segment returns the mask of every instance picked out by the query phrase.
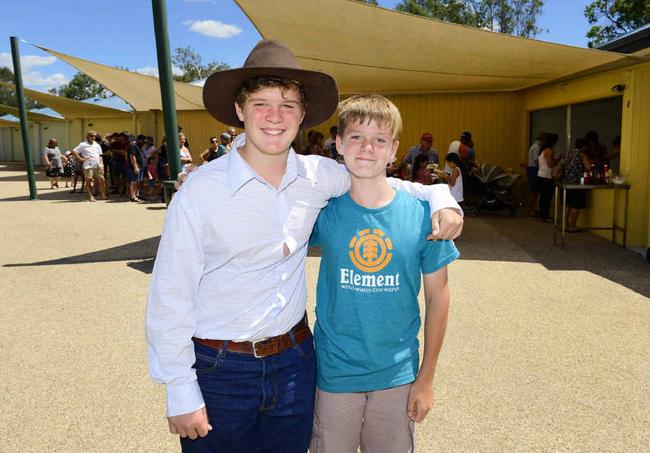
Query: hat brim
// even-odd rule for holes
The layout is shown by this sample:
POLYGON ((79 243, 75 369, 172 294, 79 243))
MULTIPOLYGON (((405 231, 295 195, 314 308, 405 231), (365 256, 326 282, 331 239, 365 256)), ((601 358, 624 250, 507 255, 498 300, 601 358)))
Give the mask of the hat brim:
POLYGON ((226 70, 216 72, 209 76, 204 85, 203 92, 203 100, 206 110, 219 121, 227 125, 243 128, 244 124, 237 117, 234 106, 236 93, 244 82, 251 78, 262 76, 273 76, 297 81, 301 83, 305 94, 307 107, 301 127, 310 127, 323 123, 336 111, 339 100, 339 94, 337 84, 333 77, 325 73, 301 69, 270 67, 252 67, 226 70))

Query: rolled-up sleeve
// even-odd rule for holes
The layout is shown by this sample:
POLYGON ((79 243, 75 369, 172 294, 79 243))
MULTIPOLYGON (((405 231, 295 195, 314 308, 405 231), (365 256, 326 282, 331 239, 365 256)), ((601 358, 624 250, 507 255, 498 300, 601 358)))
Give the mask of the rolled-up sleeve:
POLYGON ((432 214, 442 209, 449 208, 457 210, 461 216, 463 212, 459 205, 451 194, 448 184, 424 185, 417 183, 402 180, 394 178, 388 178, 389 185, 397 190, 402 190, 410 194, 416 198, 428 202, 432 214))
POLYGON ((321 158, 322 163, 319 167, 319 184, 323 184, 324 187, 330 198, 336 198, 344 194, 350 190, 351 182, 349 173, 345 165, 341 164, 330 158, 321 158))
POLYGON ((168 416, 190 413, 204 406, 202 395, 192 366, 195 360, 192 338, 196 330, 194 300, 204 267, 204 258, 200 240, 200 225, 192 208, 187 190, 175 194, 167 213, 156 258, 148 297, 146 313, 146 331, 150 374, 155 381, 166 385, 168 416))

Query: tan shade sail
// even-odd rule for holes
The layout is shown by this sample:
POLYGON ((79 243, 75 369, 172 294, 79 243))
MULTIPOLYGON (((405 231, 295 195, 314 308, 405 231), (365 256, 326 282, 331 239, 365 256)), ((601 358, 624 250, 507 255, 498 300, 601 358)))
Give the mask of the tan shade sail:
POLYGON ((297 55, 303 68, 324 71, 335 77, 343 94, 370 91, 389 93, 416 93, 450 91, 460 92, 517 90, 540 84, 629 57, 624 55, 521 38, 449 23, 372 6, 353 0, 285 0, 275 1, 235 0, 264 38, 275 38, 285 43, 297 55))
MULTIPOLYGON (((160 90, 159 79, 155 77, 119 69, 61 53, 57 51, 40 46, 35 46, 45 51, 68 63, 95 80, 126 101, 137 111, 162 110, 162 104, 160 90)), ((174 82, 176 110, 203 110, 202 88, 181 82, 174 82)))
MULTIPOLYGON (((63 97, 37 91, 25 88, 24 90, 25 96, 35 100, 49 107, 68 119, 79 118, 105 118, 128 117, 133 116, 130 112, 87 103, 63 97)), ((15 89, 13 84, 0 81, 0 85, 15 89)))
MULTIPOLYGON (((27 116, 28 121, 37 121, 62 122, 66 121, 64 119, 51 116, 28 111, 27 116)), ((0 104, 0 114, 4 113, 8 113, 13 115, 19 118, 19 109, 15 107, 0 104)))

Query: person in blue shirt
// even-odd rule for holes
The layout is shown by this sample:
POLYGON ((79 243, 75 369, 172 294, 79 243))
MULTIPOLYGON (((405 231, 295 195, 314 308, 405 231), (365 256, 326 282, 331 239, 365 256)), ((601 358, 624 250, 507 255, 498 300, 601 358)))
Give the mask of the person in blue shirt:
POLYGON ((428 241, 430 207, 404 192, 393 190, 386 180, 385 167, 395 159, 402 122, 398 109, 385 97, 374 94, 352 96, 339 105, 339 120, 336 147, 343 156, 351 177, 351 188, 347 193, 331 201, 319 215, 310 243, 321 246, 322 254, 317 290, 316 319, 314 334, 317 360, 317 388, 314 428, 310 450, 315 453, 355 451, 360 447, 362 452, 405 452, 414 450, 414 422, 421 422, 433 406, 433 379, 446 328, 449 296, 446 266, 460 255, 452 241, 428 241), (417 335, 421 327, 418 299, 422 275, 426 308, 424 323, 424 356, 420 367, 417 335))

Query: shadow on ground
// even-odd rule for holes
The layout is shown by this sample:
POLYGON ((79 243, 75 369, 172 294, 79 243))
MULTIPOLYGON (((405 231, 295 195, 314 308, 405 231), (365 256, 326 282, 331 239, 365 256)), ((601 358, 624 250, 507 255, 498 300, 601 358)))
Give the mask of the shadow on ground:
MULTIPOLYGON (((39 189, 37 192, 37 200, 50 201, 56 203, 70 203, 87 202, 88 198, 86 192, 81 193, 78 190, 74 193, 70 193, 71 189, 69 188, 62 188, 58 189, 39 189)), ((109 203, 121 203, 130 201, 126 196, 116 195, 109 195, 108 200, 102 200, 98 195, 94 195, 98 201, 109 203)), ((0 198, 0 203, 5 202, 29 201, 29 195, 17 196, 4 198, 0 198)), ((145 201, 141 204, 146 204, 159 205, 157 206, 147 208, 153 210, 159 210, 166 209, 164 205, 160 207, 161 202, 155 201, 145 201)))
MULTIPOLYGON (((22 175, 2 176, 0 176, 0 182, 17 182, 24 181, 27 185, 28 181, 27 174, 22 175)), ((38 181, 46 181, 47 179, 45 175, 41 175, 37 173, 35 175, 35 179, 38 181)))
POLYGON ((22 267, 45 266, 60 265, 81 264, 105 262, 116 262, 127 261, 127 266, 146 273, 151 273, 154 260, 160 239, 160 236, 150 238, 119 246, 78 255, 49 260, 27 263, 5 263, 3 267, 22 267))
POLYGON ((487 215, 475 219, 467 218, 463 237, 456 242, 461 252, 461 259, 474 260, 521 262, 541 264, 550 270, 564 270, 587 271, 620 284, 647 297, 650 297, 650 266, 642 255, 616 245, 606 238, 587 232, 567 233, 565 242, 566 246, 565 251, 553 245, 553 226, 542 222, 536 218, 521 217, 515 218, 496 215, 487 215))
MULTIPOLYGON (((467 218, 463 235, 456 243, 461 252, 461 259, 470 260, 538 263, 550 270, 564 270, 587 271, 622 285, 645 296, 650 298, 650 267, 641 255, 622 248, 599 236, 587 232, 568 235, 566 240, 567 248, 563 250, 553 244, 553 226, 530 218, 512 218, 505 216, 492 215, 475 218, 467 218)), ((4 267, 25 267, 124 261, 128 267, 145 273, 151 273, 160 237, 156 236, 148 239, 85 254, 38 262, 5 264, 4 267)), ((320 248, 309 248, 309 256, 316 257, 321 256, 320 248)))

